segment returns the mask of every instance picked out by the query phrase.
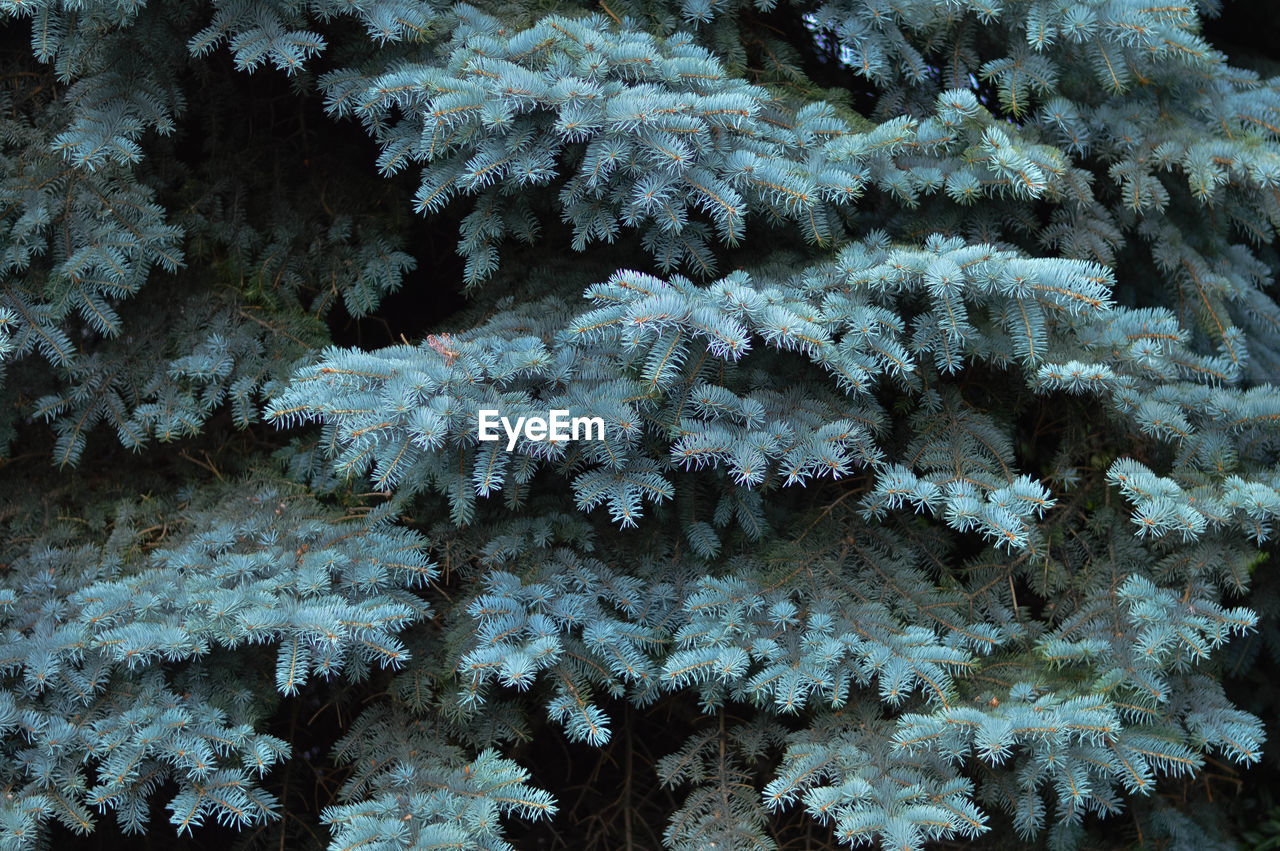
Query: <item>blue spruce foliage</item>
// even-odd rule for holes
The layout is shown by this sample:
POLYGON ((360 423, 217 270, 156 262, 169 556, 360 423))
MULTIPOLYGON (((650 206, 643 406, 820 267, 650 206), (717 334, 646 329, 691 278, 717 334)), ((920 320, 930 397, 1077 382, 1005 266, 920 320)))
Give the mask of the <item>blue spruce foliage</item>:
POLYGON ((74 847, 81 837, 343 850, 574 848, 1003 847, 1267 847, 1280 833, 1265 817, 1279 705, 1280 583, 1269 561, 1280 522, 1280 254, 1280 78, 1233 64, 1209 33, 1220 3, 1152 4, 1144 0, 752 0, 560 2, 0 0, 9 47, 0 64, 0 623, 0 851, 74 847), (575 423, 568 439, 533 425, 556 411, 575 423))

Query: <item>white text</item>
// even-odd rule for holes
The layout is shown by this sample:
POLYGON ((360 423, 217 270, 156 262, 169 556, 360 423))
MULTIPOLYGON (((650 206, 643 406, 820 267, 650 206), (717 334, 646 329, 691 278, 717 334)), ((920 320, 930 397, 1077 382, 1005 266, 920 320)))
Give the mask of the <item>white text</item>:
POLYGON ((571 417, 567 409, 553 409, 548 412, 549 417, 535 416, 518 416, 514 424, 505 416, 500 417, 497 409, 483 409, 478 412, 478 440, 483 441, 496 441, 500 439, 498 431, 499 424, 507 438, 506 451, 512 451, 521 435, 531 441, 604 440, 605 424, 602 417, 571 417))

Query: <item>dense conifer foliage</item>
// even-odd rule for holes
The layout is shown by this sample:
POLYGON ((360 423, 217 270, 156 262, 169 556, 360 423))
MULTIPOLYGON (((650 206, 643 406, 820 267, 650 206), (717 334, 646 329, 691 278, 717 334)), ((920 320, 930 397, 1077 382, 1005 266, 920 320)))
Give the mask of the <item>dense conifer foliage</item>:
POLYGON ((526 0, 149 0, 0 0, 0 477, 0 848, 632 849, 1253 847, 1280 840, 1274 737, 1280 584, 1270 557, 1280 515, 1280 328, 1274 238, 1280 223, 1280 76, 1219 0, 526 0))

